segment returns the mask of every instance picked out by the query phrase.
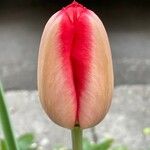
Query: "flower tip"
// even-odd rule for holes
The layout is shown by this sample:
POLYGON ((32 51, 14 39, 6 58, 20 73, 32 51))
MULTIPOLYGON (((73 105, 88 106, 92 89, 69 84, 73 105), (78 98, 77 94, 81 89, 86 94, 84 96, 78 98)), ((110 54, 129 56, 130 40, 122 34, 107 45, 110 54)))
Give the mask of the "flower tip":
POLYGON ((72 3, 67 6, 63 8, 62 7, 61 14, 66 15, 70 22, 72 23, 76 22, 81 15, 85 13, 86 13, 87 9, 82 5, 75 1, 72 2, 72 3))
POLYGON ((65 7, 67 8, 72 7, 76 7, 74 8, 79 7, 85 7, 83 5, 79 3, 74 0, 72 3, 65 7))

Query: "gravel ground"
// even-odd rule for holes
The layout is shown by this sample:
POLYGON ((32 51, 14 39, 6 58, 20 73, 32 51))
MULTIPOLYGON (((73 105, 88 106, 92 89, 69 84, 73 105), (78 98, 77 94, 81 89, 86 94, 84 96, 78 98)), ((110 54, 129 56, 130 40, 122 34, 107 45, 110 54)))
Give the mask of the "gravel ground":
MULTIPOLYGON (((104 120, 95 128, 98 139, 102 139, 104 137, 112 137, 115 139, 116 143, 120 143, 124 144, 128 146, 129 150, 147 150, 150 145, 149 140, 150 142, 150 137, 144 136, 142 132, 143 128, 150 126, 150 122, 149 118, 150 114, 150 85, 143 85, 129 86, 119 86, 115 88, 112 105, 110 110, 108 114, 104 120)), ((7 101, 15 129, 17 136, 26 132, 33 132, 36 134, 38 142, 42 146, 44 150, 50 149, 58 143, 64 145, 70 146, 71 141, 70 138, 70 131, 62 128, 56 125, 50 121, 41 108, 38 97, 37 91, 8 91, 6 94, 7 101)), ((87 137, 92 138, 92 134, 91 129, 87 129, 83 134, 87 137)))

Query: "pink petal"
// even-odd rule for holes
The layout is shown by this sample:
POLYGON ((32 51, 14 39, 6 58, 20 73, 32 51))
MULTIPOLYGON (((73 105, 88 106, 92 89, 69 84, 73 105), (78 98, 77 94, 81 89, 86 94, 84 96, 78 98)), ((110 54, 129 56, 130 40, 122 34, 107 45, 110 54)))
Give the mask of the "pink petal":
POLYGON ((75 98, 75 103, 77 104, 76 117, 76 122, 80 121, 79 120, 80 101, 82 92, 85 90, 88 74, 90 67, 90 63, 91 57, 90 52, 91 54, 91 41, 92 43, 91 36, 91 29, 89 20, 87 16, 88 12, 88 10, 81 5, 76 2, 74 2, 62 10, 64 11, 61 12, 63 15, 61 22, 60 38, 61 48, 62 61, 63 65, 63 70, 65 74, 65 77, 68 82, 67 82, 69 90, 71 90, 73 95, 75 98))
POLYGON ((50 19, 46 25, 46 26, 43 33, 41 41, 39 54, 38 71, 38 87, 40 99, 43 106, 46 112, 51 119, 56 123, 64 127, 69 128, 73 128, 73 127, 75 123, 76 107, 76 103, 74 97, 73 97, 71 92, 68 88, 66 84, 66 80, 62 69, 64 67, 63 66, 60 59, 60 46, 58 42, 59 36, 60 23, 61 21, 62 16, 58 12, 52 17, 50 19))
POLYGON ((113 72, 110 47, 108 39, 107 34, 103 25, 99 18, 91 11, 76 2, 72 3, 51 17, 46 26, 43 33, 40 46, 39 58, 38 67, 38 86, 40 98, 44 108, 51 119, 58 124, 64 127, 68 128, 72 128, 76 123, 80 124, 81 128, 87 128, 95 125, 103 119, 107 112, 111 102, 113 87, 113 72))

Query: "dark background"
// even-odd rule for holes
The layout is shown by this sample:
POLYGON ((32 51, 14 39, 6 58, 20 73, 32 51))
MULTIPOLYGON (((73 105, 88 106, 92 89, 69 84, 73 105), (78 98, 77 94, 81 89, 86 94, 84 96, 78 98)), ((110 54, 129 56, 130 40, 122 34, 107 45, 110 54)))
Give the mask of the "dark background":
MULTIPOLYGON (((1 0, 0 5, 0 79, 3 83, 7 90, 14 89, 36 89, 36 73, 37 61, 38 49, 41 35, 45 24, 52 14, 54 13, 71 2, 72 1, 66 0, 17 0, 13 1, 7 0, 1 0)), ((123 0, 125 1, 117 0, 81 0, 77 2, 79 2, 95 12, 99 16, 103 22, 106 28, 110 40, 110 44, 112 49, 112 53, 114 66, 115 80, 115 85, 128 84, 150 84, 150 1, 142 0, 123 0)))

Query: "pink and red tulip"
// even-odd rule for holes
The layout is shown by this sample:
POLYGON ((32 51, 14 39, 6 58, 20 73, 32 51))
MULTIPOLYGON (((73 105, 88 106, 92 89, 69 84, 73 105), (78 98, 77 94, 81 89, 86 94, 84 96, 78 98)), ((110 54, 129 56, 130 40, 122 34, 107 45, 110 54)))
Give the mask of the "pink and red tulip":
POLYGON ((112 97, 113 85, 113 71, 110 47, 106 31, 101 21, 95 13, 82 6, 82 5, 74 1, 74 2, 69 5, 56 13, 50 18, 45 27, 41 40, 40 48, 39 52, 38 71, 38 87, 40 99, 43 106, 45 110, 48 115, 53 121, 61 126, 68 128, 73 128, 75 124, 79 124, 81 128, 86 128, 91 127, 97 124, 102 120, 109 109, 112 97))

